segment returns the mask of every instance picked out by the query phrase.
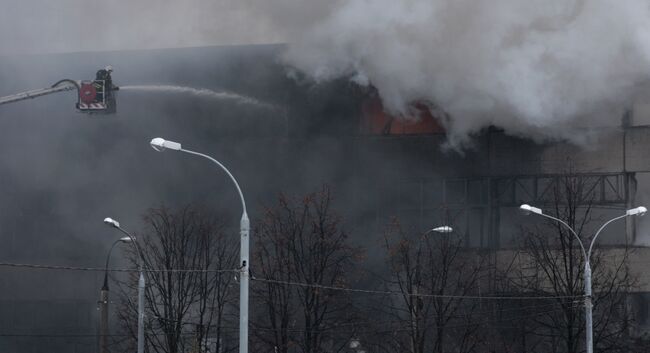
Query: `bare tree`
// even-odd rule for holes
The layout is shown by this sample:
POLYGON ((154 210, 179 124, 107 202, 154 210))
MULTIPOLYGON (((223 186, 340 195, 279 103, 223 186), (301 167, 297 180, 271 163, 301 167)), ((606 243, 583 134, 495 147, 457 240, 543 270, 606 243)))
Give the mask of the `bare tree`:
POLYGON ((255 256, 257 265, 253 270, 255 285, 253 291, 262 311, 254 323, 253 332, 266 351, 315 353, 342 351, 355 331, 348 326, 351 311, 350 300, 346 292, 328 289, 322 286, 341 286, 347 283, 352 268, 358 258, 359 250, 347 245, 347 233, 342 229, 341 219, 332 209, 332 197, 329 189, 325 187, 319 192, 311 193, 300 199, 295 199, 280 195, 275 206, 266 208, 264 219, 258 226, 255 256))
MULTIPOLYGON (((556 352, 579 353, 583 348, 585 323, 583 302, 584 286, 583 278, 584 262, 582 251, 575 236, 563 226, 555 222, 547 222, 536 227, 526 227, 523 231, 523 245, 503 275, 503 279, 508 283, 509 290, 527 295, 556 297, 555 299, 536 302, 539 306, 528 310, 529 316, 516 321, 514 326, 531 328, 522 333, 524 340, 523 351, 552 350, 556 352)), ((635 282, 625 267, 630 250, 623 245, 616 256, 604 257, 597 246, 592 254, 594 317, 594 341, 597 351, 622 352, 627 351, 630 341, 627 335, 631 318, 626 313, 626 294, 635 282)), ((588 246, 595 227, 603 222, 594 217, 593 195, 583 177, 567 174, 557 178, 552 186, 552 196, 548 205, 556 217, 563 220, 575 230, 582 243, 588 246)))
POLYGON ((465 299, 464 297, 477 294, 478 283, 486 266, 485 258, 480 254, 463 247, 462 239, 456 235, 426 234, 419 233, 407 234, 398 222, 394 222, 387 230, 385 245, 392 274, 392 278, 389 282, 389 288, 396 288, 402 295, 390 298, 387 315, 393 318, 392 325, 397 330, 403 327, 402 334, 393 336, 394 344, 398 351, 415 353, 432 352, 475 352, 480 341, 478 337, 480 327, 475 312, 479 305, 478 301, 465 299))
MULTIPOLYGON (((237 238, 224 235, 218 220, 195 206, 186 206, 175 212, 163 207, 149 210, 144 217, 146 228, 143 232, 136 235, 145 265, 147 285, 145 294, 146 312, 146 342, 150 351, 159 353, 205 352, 212 346, 214 352, 224 352, 231 348, 223 346, 229 328, 226 324, 227 304, 232 300, 233 292, 231 286, 237 261, 237 238)), ((135 328, 137 305, 133 299, 136 291, 136 277, 132 276, 127 280, 121 282, 121 308, 119 316, 125 330, 135 337, 135 328)), ((130 263, 138 263, 138 255, 132 250, 129 254, 130 263)))

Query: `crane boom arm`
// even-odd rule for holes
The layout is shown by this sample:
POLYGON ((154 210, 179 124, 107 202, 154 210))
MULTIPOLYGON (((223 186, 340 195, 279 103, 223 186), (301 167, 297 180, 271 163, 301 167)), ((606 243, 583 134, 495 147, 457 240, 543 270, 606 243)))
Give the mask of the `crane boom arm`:
POLYGON ((98 71, 94 80, 79 80, 63 79, 55 83, 50 87, 26 91, 11 95, 0 97, 0 105, 17 102, 64 91, 77 90, 77 102, 75 106, 78 112, 89 114, 115 114, 116 110, 116 105, 115 92, 120 88, 113 85, 111 75, 112 67, 108 66, 106 68, 98 71))
POLYGON ((63 80, 58 82, 50 88, 45 88, 27 91, 12 95, 0 97, 0 105, 6 104, 29 99, 59 92, 73 90, 78 89, 79 85, 77 82, 70 80, 63 80))

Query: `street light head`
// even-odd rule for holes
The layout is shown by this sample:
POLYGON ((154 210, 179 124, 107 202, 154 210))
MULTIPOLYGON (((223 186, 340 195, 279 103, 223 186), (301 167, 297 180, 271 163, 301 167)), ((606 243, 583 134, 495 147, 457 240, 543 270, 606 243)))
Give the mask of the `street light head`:
POLYGON ((155 138, 150 141, 150 143, 151 147, 155 150, 159 152, 165 151, 163 150, 165 149, 164 144, 165 140, 161 138, 155 138))
POLYGON ((642 206, 636 208, 630 209, 626 211, 626 215, 631 216, 635 215, 642 216, 647 212, 647 211, 646 207, 642 206))
POLYGON ((169 141, 159 137, 152 139, 150 142, 151 147, 155 150, 161 152, 165 150, 165 149, 176 150, 181 150, 181 144, 177 142, 169 141))
POLYGON ((449 226, 442 226, 434 228, 431 230, 438 233, 449 233, 453 232, 453 228, 449 226))
POLYGON ((115 228, 119 228, 120 226, 119 222, 116 221, 109 217, 108 217, 104 219, 104 223, 110 226, 115 228))
POLYGON ((544 214, 540 208, 537 208, 527 204, 522 204, 520 207, 521 212, 525 215, 530 215, 528 214, 534 213, 540 215, 544 214))
POLYGON ((129 243, 133 241, 133 240, 135 240, 130 237, 126 236, 119 239, 119 241, 123 243, 129 243))

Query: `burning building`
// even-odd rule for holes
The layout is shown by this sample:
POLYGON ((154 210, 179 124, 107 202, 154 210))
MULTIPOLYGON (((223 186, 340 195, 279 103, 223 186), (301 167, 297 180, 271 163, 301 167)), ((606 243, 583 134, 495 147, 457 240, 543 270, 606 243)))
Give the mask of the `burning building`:
MULTIPOLYGON (((101 222, 106 215, 117 218, 125 226, 137 231, 143 210, 161 203, 176 205, 193 201, 208 204, 226 217, 236 219, 234 192, 211 169, 177 158, 152 154, 147 141, 161 135, 215 155, 236 174, 249 201, 255 205, 268 203, 280 192, 298 194, 328 183, 334 191, 336 201, 356 244, 367 248, 369 268, 383 263, 376 243, 392 217, 420 232, 440 224, 452 224, 465 248, 491 254, 493 263, 508 262, 521 246, 522 225, 532 222, 518 213, 518 206, 527 203, 553 210, 554 193, 567 175, 579 182, 581 197, 591 202, 594 220, 607 220, 637 205, 648 205, 650 186, 650 114, 649 103, 639 99, 623 111, 615 112, 612 126, 590 127, 592 145, 547 140, 541 142, 508 134, 497 127, 484 128, 459 150, 448 146, 446 113, 425 103, 416 104, 402 116, 386 113, 376 90, 341 79, 317 84, 291 76, 277 60, 284 46, 244 46, 120 52, 47 55, 48 67, 38 65, 42 56, 11 57, 0 63, 0 96, 81 72, 91 74, 95 67, 110 63, 115 69, 114 79, 120 85, 118 114, 110 117, 77 117, 69 103, 75 99, 60 95, 17 104, 0 109, 0 175, 1 179, 0 262, 16 264, 46 264, 85 268, 101 267, 112 238, 101 222)), ((52 352, 78 352, 95 350, 97 329, 96 301, 103 274, 90 271, 40 271, 6 266, 0 268, 0 345, 15 353, 46 349, 52 352)), ((638 337, 650 329, 650 284, 645 270, 649 222, 643 218, 629 218, 608 227, 597 242, 606 254, 636 247, 624 264, 640 280, 629 292, 629 305, 637 323, 629 334, 638 337)), ((253 207, 252 221, 261 214, 260 209, 253 207)))

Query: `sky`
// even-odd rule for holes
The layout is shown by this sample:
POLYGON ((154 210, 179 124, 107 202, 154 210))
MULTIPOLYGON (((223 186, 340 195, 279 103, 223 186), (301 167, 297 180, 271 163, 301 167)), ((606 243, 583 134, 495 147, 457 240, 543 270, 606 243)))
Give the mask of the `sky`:
POLYGON ((90 0, 2 0, 2 10, 0 14, 0 55, 32 53, 51 53, 85 51, 164 48, 217 45, 274 43, 284 41, 278 31, 271 28, 268 19, 247 7, 248 1, 224 0, 219 1, 197 0, 170 1, 134 0, 112 0, 108 1, 90 0))

